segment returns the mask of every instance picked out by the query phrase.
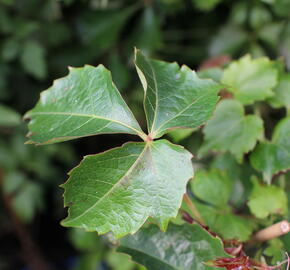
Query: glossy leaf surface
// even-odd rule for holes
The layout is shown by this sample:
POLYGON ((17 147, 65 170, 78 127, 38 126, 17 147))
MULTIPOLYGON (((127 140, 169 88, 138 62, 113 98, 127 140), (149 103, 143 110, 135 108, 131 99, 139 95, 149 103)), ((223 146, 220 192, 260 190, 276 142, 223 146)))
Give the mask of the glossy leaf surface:
POLYGON ((160 61, 148 59, 137 50, 135 57, 135 64, 145 92, 144 102, 144 106, 147 119, 149 133, 152 138, 156 138, 160 137, 165 133, 174 128, 193 128, 202 125, 211 115, 218 99, 217 92, 221 89, 221 85, 216 83, 211 80, 199 79, 195 72, 185 66, 180 67, 175 63, 168 63, 160 61))
POLYGON ((210 270, 215 268, 205 265, 204 263, 210 260, 216 259, 218 257, 228 257, 228 255, 224 252, 222 243, 220 239, 212 236, 205 230, 198 225, 185 224, 181 226, 170 224, 166 234, 162 233, 155 225, 141 230, 137 233, 123 238, 120 242, 119 252, 123 252, 131 255, 133 260, 144 265, 151 270, 177 270, 210 270))
POLYGON ((276 86, 277 82, 278 71, 274 67, 273 63, 266 58, 251 59, 251 58, 248 54, 239 60, 231 63, 225 70, 223 74, 222 81, 226 86, 228 90, 234 94, 235 98, 244 104, 251 104, 257 101, 263 100, 274 95, 272 90, 276 86))
POLYGON ((233 100, 224 100, 219 103, 212 119, 209 120, 203 131, 205 135, 205 141, 200 150, 201 155, 210 150, 213 151, 219 151, 223 152, 228 151, 235 155, 238 161, 242 160, 244 154, 253 149, 257 141, 263 137, 263 123, 261 118, 255 115, 249 115, 245 116, 244 108, 240 102, 233 100))
POLYGON ((34 109, 33 109, 24 116, 31 119, 29 126, 30 131, 29 135, 31 143, 42 144, 54 143, 92 135, 107 133, 119 133, 142 134, 140 127, 112 81, 110 72, 101 65, 97 67, 87 66, 80 68, 70 68, 70 72, 68 76, 55 81, 52 87, 42 93, 40 100, 34 109))
POLYGON ((79 166, 72 170, 68 182, 63 185, 65 189, 64 197, 66 206, 70 206, 69 215, 62 224, 66 226, 81 227, 90 231, 95 230, 102 234, 112 231, 117 237, 136 232, 150 216, 156 220, 162 230, 166 229, 169 219, 176 216, 186 189, 187 182, 193 175, 193 170, 191 162, 191 154, 179 146, 174 145, 165 140, 161 140, 150 143, 128 143, 122 146, 97 155, 86 156, 79 166))

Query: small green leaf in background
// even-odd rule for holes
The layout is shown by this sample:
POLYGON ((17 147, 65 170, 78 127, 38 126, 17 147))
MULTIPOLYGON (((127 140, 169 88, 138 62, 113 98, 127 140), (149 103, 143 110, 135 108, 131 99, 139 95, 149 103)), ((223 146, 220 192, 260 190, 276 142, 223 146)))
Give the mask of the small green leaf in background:
POLYGON ((283 242, 278 238, 271 239, 273 240, 268 241, 268 246, 263 252, 263 254, 269 257, 271 257, 271 262, 273 265, 286 259, 286 256, 284 251, 285 249, 283 242))
POLYGON ((83 230, 76 228, 71 228, 69 231, 69 237, 75 248, 76 248, 83 251, 98 250, 101 244, 100 242, 100 238, 98 236, 96 232, 87 232, 83 230))
POLYGON ((83 230, 75 228, 73 228, 68 231, 69 233, 69 238, 75 249, 79 250, 79 256, 77 257, 72 270, 98 270, 102 269, 101 264, 102 266, 102 261, 106 252, 106 247, 102 238, 98 237, 97 232, 87 232, 83 230))
POLYGON ((225 25, 212 39, 212 41, 209 48, 209 54, 212 56, 218 56, 224 54, 226 54, 233 55, 236 51, 241 49, 247 41, 247 33, 241 28, 237 26, 233 25, 225 25), (227 37, 231 37, 230 39, 227 37))
POLYGON ((257 140, 263 139, 263 123, 261 118, 255 115, 245 115, 244 109, 241 103, 235 100, 223 100, 218 105, 213 117, 207 123, 203 130, 205 136, 205 140, 198 154, 203 155, 209 151, 219 151, 223 152, 228 151, 232 153, 240 163, 242 161, 243 155, 251 150, 255 147, 257 140))
MULTIPOLYGON (((7 194, 12 194, 16 192, 17 192, 17 190, 21 188, 26 179, 24 175, 17 171, 12 171, 14 170, 7 172, 4 178, 3 187, 3 192, 7 194)), ((1 164, 2 166, 6 164, 1 164)))
POLYGON ((243 242, 249 239, 253 231, 253 227, 250 221, 246 218, 229 213, 225 214, 217 214, 214 225, 213 224, 214 231, 218 234, 224 239, 236 239, 243 242))
MULTIPOLYGON (((133 262, 132 261, 128 255, 119 253, 112 251, 114 252, 110 252, 107 256, 106 259, 111 269, 118 270, 136 270, 137 265, 133 262)), ((144 267, 143 270, 146 270, 144 267)), ((137 269, 139 269, 142 267, 140 266, 141 267, 137 269)))
POLYGON ((288 0, 275 0, 277 1, 273 1, 273 7, 276 14, 280 16, 285 16, 286 18, 289 14, 290 10, 290 4, 288 0))
POLYGON ((290 155, 289 151, 290 147, 290 117, 282 119, 275 128, 272 140, 271 142, 263 142, 259 144, 251 155, 250 160, 253 167, 257 170, 263 172, 263 179, 267 184, 271 183, 273 175, 281 171, 285 171, 290 169, 290 155))
POLYGON ((13 195, 12 202, 12 206, 14 210, 18 217, 26 223, 27 223, 31 222, 35 215, 37 211, 41 209, 43 206, 43 201, 42 190, 39 185, 23 178, 21 188, 14 194, 13 195))
POLYGON ((265 57, 256 59, 252 59, 250 55, 246 55, 239 60, 231 63, 225 70, 223 74, 222 81, 230 92, 234 94, 235 98, 244 104, 252 104, 256 101, 264 100, 274 95, 274 92, 272 91, 277 84, 277 80, 278 72, 275 68, 273 63, 269 59, 265 57))
POLYGON ((254 186, 251 194, 249 198, 248 205, 252 213, 258 218, 267 218, 270 214, 285 215, 288 210, 288 203, 287 196, 283 188, 278 187, 273 185, 269 186, 265 186, 259 183, 259 182, 255 177, 252 181, 254 186))
POLYGON ((81 164, 70 172, 70 178, 63 186, 65 190, 64 197, 65 205, 69 207, 69 216, 61 223, 65 226, 81 227, 87 230, 94 230, 101 234, 112 231, 116 237, 121 237, 127 234, 136 232, 150 216, 156 220, 162 230, 166 229, 169 219, 176 216, 186 189, 187 182, 193 175, 193 170, 191 162, 191 154, 179 146, 172 144, 165 140, 159 140, 148 144, 142 143, 128 143, 122 146, 100 154, 85 157, 81 164))
POLYGON ((286 73, 280 76, 278 84, 275 88, 274 91, 275 95, 268 100, 269 103, 275 108, 285 107, 290 110, 290 74, 286 73))
POLYGON ((200 78, 205 79, 211 79, 217 82, 221 82, 220 81, 222 77, 223 71, 221 68, 215 67, 213 68, 209 68, 198 71, 197 74, 200 78))
POLYGON ((38 79, 43 79, 45 78, 47 74, 47 70, 45 58, 45 53, 44 49, 38 42, 34 41, 27 41, 23 46, 23 50, 21 56, 21 62, 23 67, 25 71, 33 76, 38 79))
POLYGON ((121 93, 128 85, 129 80, 130 82, 130 74, 128 68, 122 60, 118 52, 111 52, 110 55, 108 63, 108 67, 112 74, 113 80, 117 87, 120 91, 121 93))
MULTIPOLYGON (((263 5, 257 4, 253 6, 253 7, 251 10, 250 19, 250 23, 253 29, 257 30, 263 26, 266 25, 271 22, 272 17, 270 11, 263 5)), ((246 8, 248 8, 247 4, 246 6, 245 4, 246 8)))
POLYGON ((126 22, 136 9, 136 6, 120 9, 89 10, 83 13, 80 17, 77 24, 80 39, 86 44, 94 48, 97 54, 100 54, 104 52, 104 50, 108 49, 117 42, 121 31, 123 27, 126 22))
POLYGON ((2 56, 3 60, 8 61, 10 61, 14 59, 17 55, 20 49, 20 42, 14 39, 9 39, 4 42, 3 43, 2 52, 2 56))
POLYGON ((68 76, 55 81, 52 87, 42 93, 40 100, 34 109, 28 112, 25 117, 31 119, 29 125, 30 133, 30 143, 42 144, 60 142, 82 137, 106 133, 118 133, 141 134, 143 133, 129 108, 126 104, 112 81, 111 73, 103 66, 93 67, 88 65, 82 68, 70 68, 70 72, 68 76))
POLYGON ((1 0, 0 2, 4 3, 2 4, 12 5, 14 2, 14 0, 1 0))
POLYGON ((175 269, 186 270, 211 270, 215 268, 205 265, 205 263, 218 257, 229 257, 224 251, 222 243, 220 239, 211 235, 205 230, 198 225, 193 225, 185 224, 181 226, 171 224, 165 234, 158 229, 158 227, 153 225, 148 228, 141 229, 140 231, 133 235, 128 236, 120 240, 120 245, 117 251, 129 254, 135 262, 142 264, 151 270, 171 270, 175 269))
POLYGON ((230 197, 231 192, 232 188, 232 183, 226 174, 220 170, 216 169, 212 169, 209 171, 205 171, 201 170, 197 172, 194 178, 191 182, 191 188, 194 194, 200 199, 213 205, 218 207, 222 207, 227 204, 230 197))
POLYGON ((224 0, 192 0, 193 3, 196 7, 197 8, 203 11, 209 11, 215 8, 219 3, 223 1, 224 0))
POLYGON ((228 240, 235 239, 243 242, 249 239, 252 233, 254 228, 252 222, 246 218, 242 216, 237 215, 233 214, 230 206, 225 204, 217 206, 211 206, 207 204, 203 204, 195 200, 195 205, 205 222, 207 226, 209 226, 210 231, 214 232, 224 239, 228 240))
POLYGON ((175 63, 167 63, 162 61, 152 60, 145 57, 141 52, 137 50, 135 56, 135 64, 145 92, 144 105, 148 126, 148 131, 153 138, 158 138, 172 129, 177 128, 194 128, 203 124, 211 115, 218 99, 217 94, 218 90, 220 90, 222 86, 216 83, 211 80, 199 79, 194 71, 185 66, 180 67, 175 63))
POLYGON ((0 127, 11 127, 19 125, 21 122, 21 116, 16 112, 8 107, 4 105, 0 104, 0 127))
POLYGON ((162 33, 159 20, 160 19, 150 4, 144 10, 141 15, 138 22, 135 30, 131 38, 132 40, 131 42, 133 46, 139 48, 146 54, 150 54, 157 49, 161 48, 162 42, 162 33))

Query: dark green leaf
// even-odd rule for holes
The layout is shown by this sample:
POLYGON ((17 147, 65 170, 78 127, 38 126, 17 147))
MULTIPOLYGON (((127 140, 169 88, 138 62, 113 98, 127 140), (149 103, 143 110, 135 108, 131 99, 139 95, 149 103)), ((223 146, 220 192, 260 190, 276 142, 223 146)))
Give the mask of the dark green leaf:
POLYGON ((215 268, 205 265, 205 263, 218 257, 228 257, 228 255, 224 252, 222 243, 220 239, 211 235, 198 225, 193 225, 185 224, 181 226, 171 224, 165 234, 159 231, 158 227, 154 226, 143 229, 137 233, 123 238, 120 242, 120 246, 117 251, 126 253, 132 256, 132 259, 138 263, 145 265, 147 269, 154 270, 211 270, 215 268))
POLYGON ((132 6, 121 10, 117 9, 111 9, 90 11, 86 12, 78 21, 78 28, 80 37, 84 43, 90 45, 96 50, 100 51, 99 53, 103 52, 103 50, 107 49, 114 44, 115 44, 123 27, 130 15, 136 10, 136 6, 132 6))
POLYGON ((174 128, 194 128, 203 124, 211 115, 218 98, 217 93, 221 86, 211 80, 199 79, 195 73, 186 66, 179 67, 176 63, 168 63, 149 59, 142 55, 140 51, 136 51, 135 60, 136 67, 145 92, 144 104, 148 125, 149 135, 153 138, 161 137, 165 133, 174 128))
POLYGON ((146 53, 149 54, 160 47, 162 42, 162 31, 161 33, 159 18, 150 4, 144 10, 140 17, 140 20, 131 38, 132 40, 132 44, 146 53))
POLYGON ((29 126, 31 143, 42 144, 52 143, 64 141, 86 136, 107 133, 126 133, 144 136, 137 122, 112 81, 110 72, 101 65, 97 67, 87 66, 80 68, 70 68, 70 72, 68 76, 55 81, 52 87, 42 93, 40 100, 34 109, 28 112, 25 117, 31 119, 29 126))

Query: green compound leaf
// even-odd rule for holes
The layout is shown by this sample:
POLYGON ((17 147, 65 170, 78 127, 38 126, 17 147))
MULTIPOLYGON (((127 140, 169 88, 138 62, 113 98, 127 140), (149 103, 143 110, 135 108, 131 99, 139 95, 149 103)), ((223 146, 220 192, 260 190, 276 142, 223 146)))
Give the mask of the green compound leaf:
POLYGON ((121 239, 120 246, 117 251, 129 254, 135 262, 142 264, 151 270, 209 270, 218 269, 206 265, 205 263, 218 257, 229 257, 224 251, 222 243, 220 239, 211 235, 198 225, 183 224, 182 226, 170 224, 166 234, 159 231, 158 227, 153 225, 148 228, 144 228, 137 233, 121 239))
POLYGON ((231 181, 226 174, 220 170, 216 169, 212 169, 209 171, 198 171, 195 176, 191 184, 191 188, 194 194, 200 199, 213 205, 222 207, 227 204, 230 197, 231 192, 232 188, 232 184, 231 181))
POLYGON ((257 179, 253 179, 254 188, 253 189, 249 199, 248 205, 252 213, 258 218, 267 218, 271 214, 285 215, 288 210, 288 203, 287 196, 284 190, 280 187, 271 185, 272 186, 265 186, 260 184, 257 179))
POLYGON ((142 137, 143 133, 132 113, 122 98, 112 81, 110 72, 101 65, 94 67, 86 65, 82 68, 71 68, 68 76, 55 81, 52 87, 42 93, 40 100, 34 109, 33 109, 24 116, 31 119, 29 126, 30 131, 29 136, 31 140, 29 143, 46 144, 60 142, 91 135, 110 133, 126 133, 138 135, 142 137))
POLYGON ((245 116, 244 108, 240 102, 233 100, 224 100, 219 103, 212 119, 209 120, 203 131, 205 135, 205 141, 202 146, 199 153, 202 155, 210 150, 223 152, 228 151, 232 153, 236 157, 238 161, 242 161, 243 155, 253 149, 256 144, 257 140, 262 139, 263 135, 263 123, 261 118, 255 115, 249 115, 245 116))
POLYGON ((251 59, 250 55, 247 55, 237 61, 232 62, 225 70, 223 74, 222 81, 226 86, 228 90, 234 94, 235 98, 244 104, 251 104, 257 101, 263 100, 274 95, 272 89, 276 86, 277 82, 278 71, 274 68, 274 63, 265 57, 256 59, 251 59))
POLYGON ((263 172, 263 179, 268 183, 270 183, 273 175, 279 172, 289 170, 290 168, 290 119, 289 117, 280 121, 274 131, 272 142, 263 142, 259 144, 251 155, 250 160, 253 167, 257 170, 263 172))
POLYGON ((135 56, 135 64, 145 92, 144 103, 148 126, 149 133, 152 138, 156 138, 160 137, 165 133, 174 128, 194 128, 203 124, 211 115, 218 99, 217 92, 223 87, 211 80, 199 79, 195 72, 185 66, 180 67, 175 63, 169 63, 148 59, 137 50, 135 56))
POLYGON ((153 217, 158 223, 162 230, 166 229, 169 219, 176 216, 182 201, 182 197, 186 190, 187 181, 193 177, 193 168, 191 162, 191 154, 179 146, 172 144, 165 140, 160 140, 155 142, 143 143, 128 143, 119 148, 113 149, 97 155, 86 156, 79 166, 72 170, 68 182, 63 185, 65 189, 64 198, 65 206, 70 206, 69 216, 61 223, 65 226, 81 227, 102 234, 112 231, 116 237, 121 237, 127 234, 136 232, 149 217, 153 217))

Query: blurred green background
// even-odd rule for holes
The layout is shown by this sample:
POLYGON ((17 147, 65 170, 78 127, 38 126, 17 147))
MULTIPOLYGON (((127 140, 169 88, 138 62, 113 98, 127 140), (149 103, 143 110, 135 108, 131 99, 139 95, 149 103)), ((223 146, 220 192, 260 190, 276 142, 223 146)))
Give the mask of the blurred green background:
MULTIPOLYGON (((62 189, 58 186, 66 180, 66 174, 71 168, 79 163, 83 155, 95 153, 120 145, 124 142, 137 139, 128 135, 103 135, 55 145, 38 147, 24 144, 27 130, 20 116, 35 105, 41 91, 49 87, 54 79, 64 76, 68 73, 67 66, 97 65, 101 63, 111 70, 114 81, 141 124, 145 124, 142 106, 143 93, 132 63, 134 47, 142 49, 145 54, 168 61, 176 61, 180 64, 185 64, 194 69, 221 63, 250 53, 255 57, 266 55, 273 59, 283 56, 288 69, 290 65, 290 0, 145 0, 141 1, 131 0, 0 0, 0 189, 1 193, 0 206, 0 270, 27 269, 65 269, 100 270, 107 269, 122 270, 145 269, 131 262, 126 255, 115 254, 113 244, 109 244, 108 237, 97 237, 96 234, 61 227, 59 223, 66 215, 62 200, 62 189)), ((194 153, 199 138, 189 137, 184 144, 194 153)))

